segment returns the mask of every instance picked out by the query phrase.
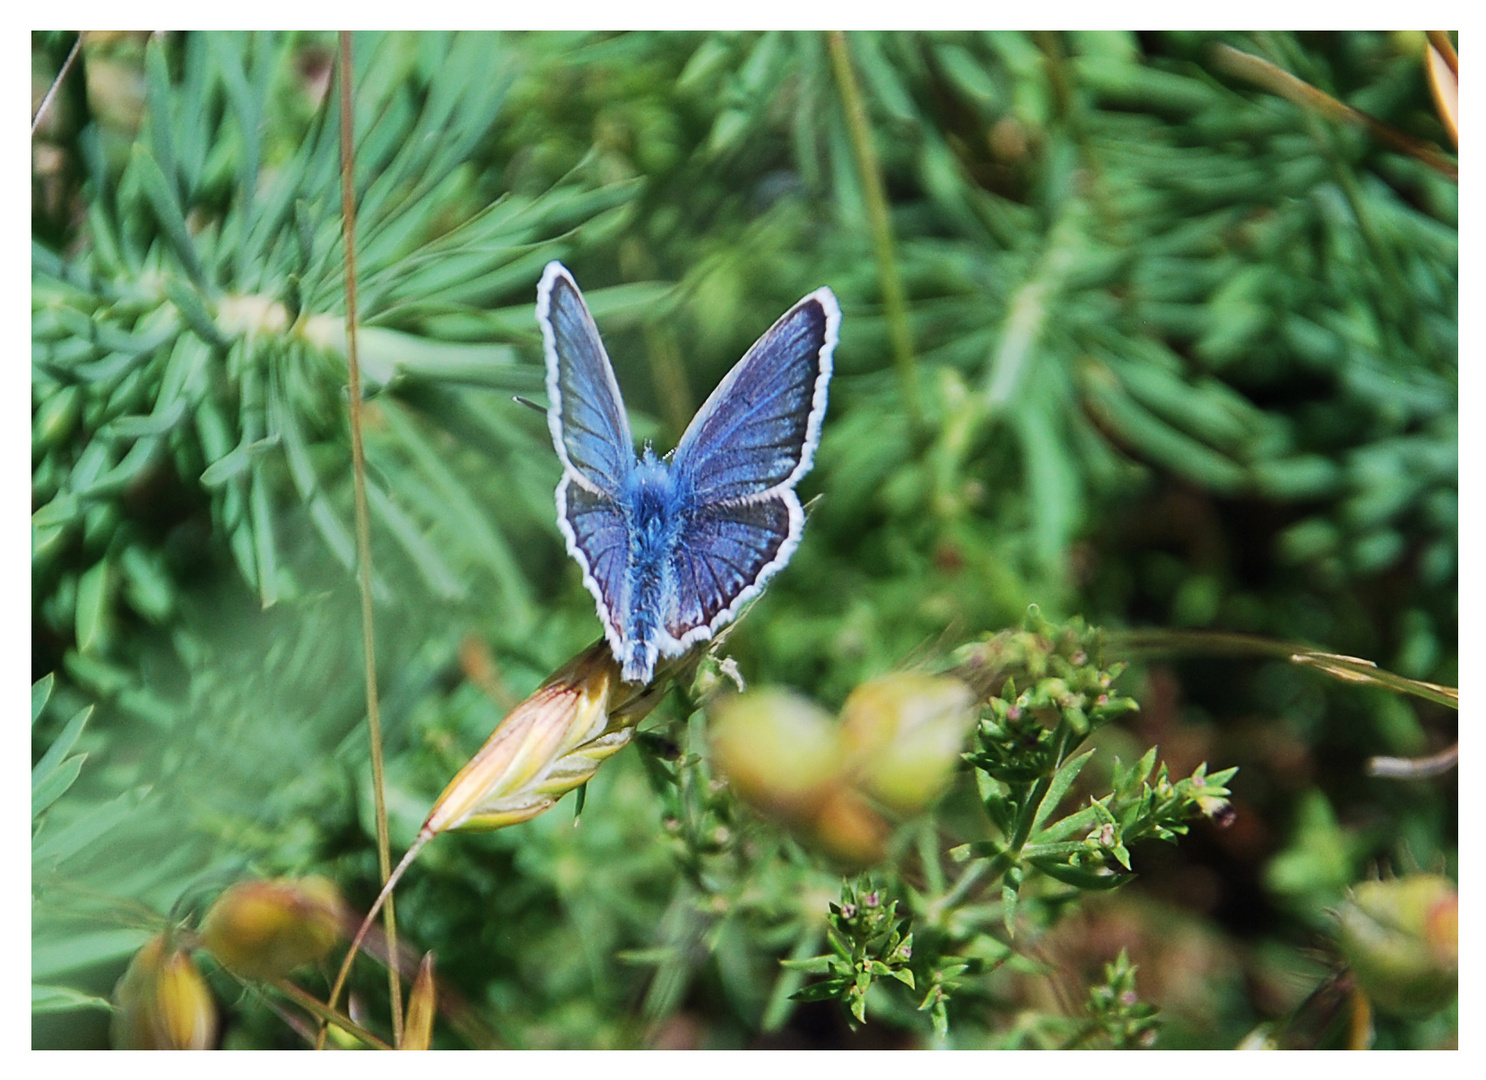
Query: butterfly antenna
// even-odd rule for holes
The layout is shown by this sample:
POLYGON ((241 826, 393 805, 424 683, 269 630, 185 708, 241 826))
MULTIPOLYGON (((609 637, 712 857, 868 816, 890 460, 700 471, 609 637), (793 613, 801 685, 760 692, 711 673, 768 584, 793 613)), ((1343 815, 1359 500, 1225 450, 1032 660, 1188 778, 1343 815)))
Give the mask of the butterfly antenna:
POLYGON ((515 402, 545 415, 548 411, 546 407, 520 395, 515 395, 512 400, 515 402))

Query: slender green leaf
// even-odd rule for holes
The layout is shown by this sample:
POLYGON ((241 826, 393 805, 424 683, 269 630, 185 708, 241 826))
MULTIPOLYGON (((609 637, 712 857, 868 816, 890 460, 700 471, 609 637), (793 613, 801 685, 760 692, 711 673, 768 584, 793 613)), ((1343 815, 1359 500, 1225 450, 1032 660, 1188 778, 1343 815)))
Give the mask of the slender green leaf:
POLYGON ((64 760, 55 767, 49 770, 38 780, 32 783, 32 816, 34 817, 44 811, 72 786, 76 780, 87 757, 85 753, 64 760))
POLYGON ((205 287, 206 277, 198 252, 186 225, 186 213, 173 186, 162 170, 162 166, 140 145, 135 145, 130 168, 138 178, 164 234, 191 280, 198 287, 205 287))
POLYGON ((148 792, 148 788, 140 787, 128 791, 105 803, 92 807, 86 815, 57 830, 43 829, 33 841, 32 856, 33 875, 40 867, 54 866, 68 859, 121 825, 126 817, 142 803, 148 792))
MULTIPOLYGON (((66 755, 71 752, 93 711, 91 704, 79 711, 67 724, 32 770, 32 782, 33 788, 61 764, 66 755)), ((33 708, 35 703, 33 694, 33 708)))
POLYGON ((80 652, 86 653, 94 649, 104 632, 104 624, 107 618, 109 594, 110 568, 109 560, 103 559, 82 574, 78 581, 76 611, 76 635, 77 647, 80 652))
POLYGON ((31 1009, 33 1014, 67 1011, 82 1008, 88 1008, 112 1011, 113 1006, 105 999, 63 986, 41 985, 33 983, 31 987, 31 1009))
POLYGON ((1091 749, 1064 762, 1054 775, 1042 800, 1035 811, 1032 829, 1033 835, 1037 835, 1044 825, 1054 809, 1058 806, 1078 775, 1093 756, 1095 751, 1091 749))
POLYGON ((371 510, 388 528, 429 585, 445 599, 455 599, 464 596, 464 586, 419 527, 389 497, 378 485, 368 484, 368 504, 371 510))
POLYGON ((31 701, 31 719, 33 727, 49 699, 55 683, 55 673, 49 673, 41 679, 33 683, 31 701))
POLYGON ((115 928, 75 934, 53 941, 33 943, 31 955, 31 975, 33 982, 45 982, 65 973, 117 962, 137 950, 151 936, 147 930, 132 928, 115 928))

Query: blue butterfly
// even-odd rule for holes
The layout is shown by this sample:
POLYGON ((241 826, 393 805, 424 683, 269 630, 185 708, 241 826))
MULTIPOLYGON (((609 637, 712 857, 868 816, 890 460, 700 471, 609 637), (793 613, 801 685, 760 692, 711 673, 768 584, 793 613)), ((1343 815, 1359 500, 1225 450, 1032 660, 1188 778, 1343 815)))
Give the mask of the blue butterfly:
POLYGON ((538 289, 537 317, 543 332, 547 369, 548 423, 564 474, 556 490, 557 523, 594 599, 609 643, 626 683, 649 683, 659 658, 677 657, 723 628, 790 558, 804 529, 804 513, 794 488, 811 467, 826 407, 841 314, 831 290, 822 287, 797 303, 752 346, 701 407, 672 454, 658 458, 648 443, 637 459, 623 400, 596 326, 570 273, 556 261, 548 263, 538 289))

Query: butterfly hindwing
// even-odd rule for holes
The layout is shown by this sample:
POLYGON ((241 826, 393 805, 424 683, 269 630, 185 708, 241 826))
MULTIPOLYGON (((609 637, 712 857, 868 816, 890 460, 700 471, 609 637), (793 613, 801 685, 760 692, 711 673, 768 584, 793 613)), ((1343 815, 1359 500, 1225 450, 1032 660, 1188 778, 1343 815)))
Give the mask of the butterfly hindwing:
POLYGON ((810 469, 824 414, 841 314, 831 291, 823 288, 800 300, 754 344, 709 397, 687 429, 675 453, 672 465, 683 483, 701 503, 747 498, 784 486, 792 486, 810 469))
POLYGON ((765 581, 788 560, 798 542, 805 518, 793 490, 751 500, 716 504, 695 510, 681 531, 672 562, 676 585, 677 603, 665 626, 678 652, 695 640, 705 640, 732 618, 739 608, 760 591, 765 581))
POLYGON ((582 488, 616 497, 636 460, 626 412, 610 363, 594 323, 575 281, 562 265, 554 261, 547 266, 538 289, 537 317, 541 326, 546 354, 549 429, 566 470, 582 488))
POLYGON ((595 598, 606 636, 618 656, 623 646, 622 627, 626 609, 629 550, 628 526, 620 500, 625 480, 633 470, 636 462, 628 421, 612 367, 578 287, 562 264, 553 261, 547 266, 539 286, 537 316, 544 339, 549 400, 548 425, 565 472, 556 493, 559 526, 569 552, 582 568, 584 584, 595 598))
POLYGON ((612 648, 618 656, 623 648, 620 627, 628 605, 629 536, 623 508, 606 494, 591 492, 565 475, 557 490, 558 524, 565 537, 569 551, 578 562, 584 574, 584 583, 597 602, 599 615, 612 648))

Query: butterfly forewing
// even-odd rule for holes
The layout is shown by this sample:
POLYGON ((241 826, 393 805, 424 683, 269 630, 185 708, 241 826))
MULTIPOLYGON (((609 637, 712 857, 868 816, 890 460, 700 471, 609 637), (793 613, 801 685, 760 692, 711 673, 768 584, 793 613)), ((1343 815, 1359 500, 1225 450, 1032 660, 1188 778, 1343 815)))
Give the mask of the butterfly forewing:
POLYGON ((539 286, 537 316, 542 329, 546 353, 549 427, 560 457, 581 486, 615 496, 636 460, 627 416, 612 369, 593 320, 573 279, 559 263, 549 263, 539 286))
POLYGON ((805 298, 776 322, 748 351, 707 400, 686 431, 673 458, 674 469, 698 501, 704 503, 749 498, 796 481, 808 471, 818 439, 840 319, 839 309, 829 289, 821 289, 805 298))

